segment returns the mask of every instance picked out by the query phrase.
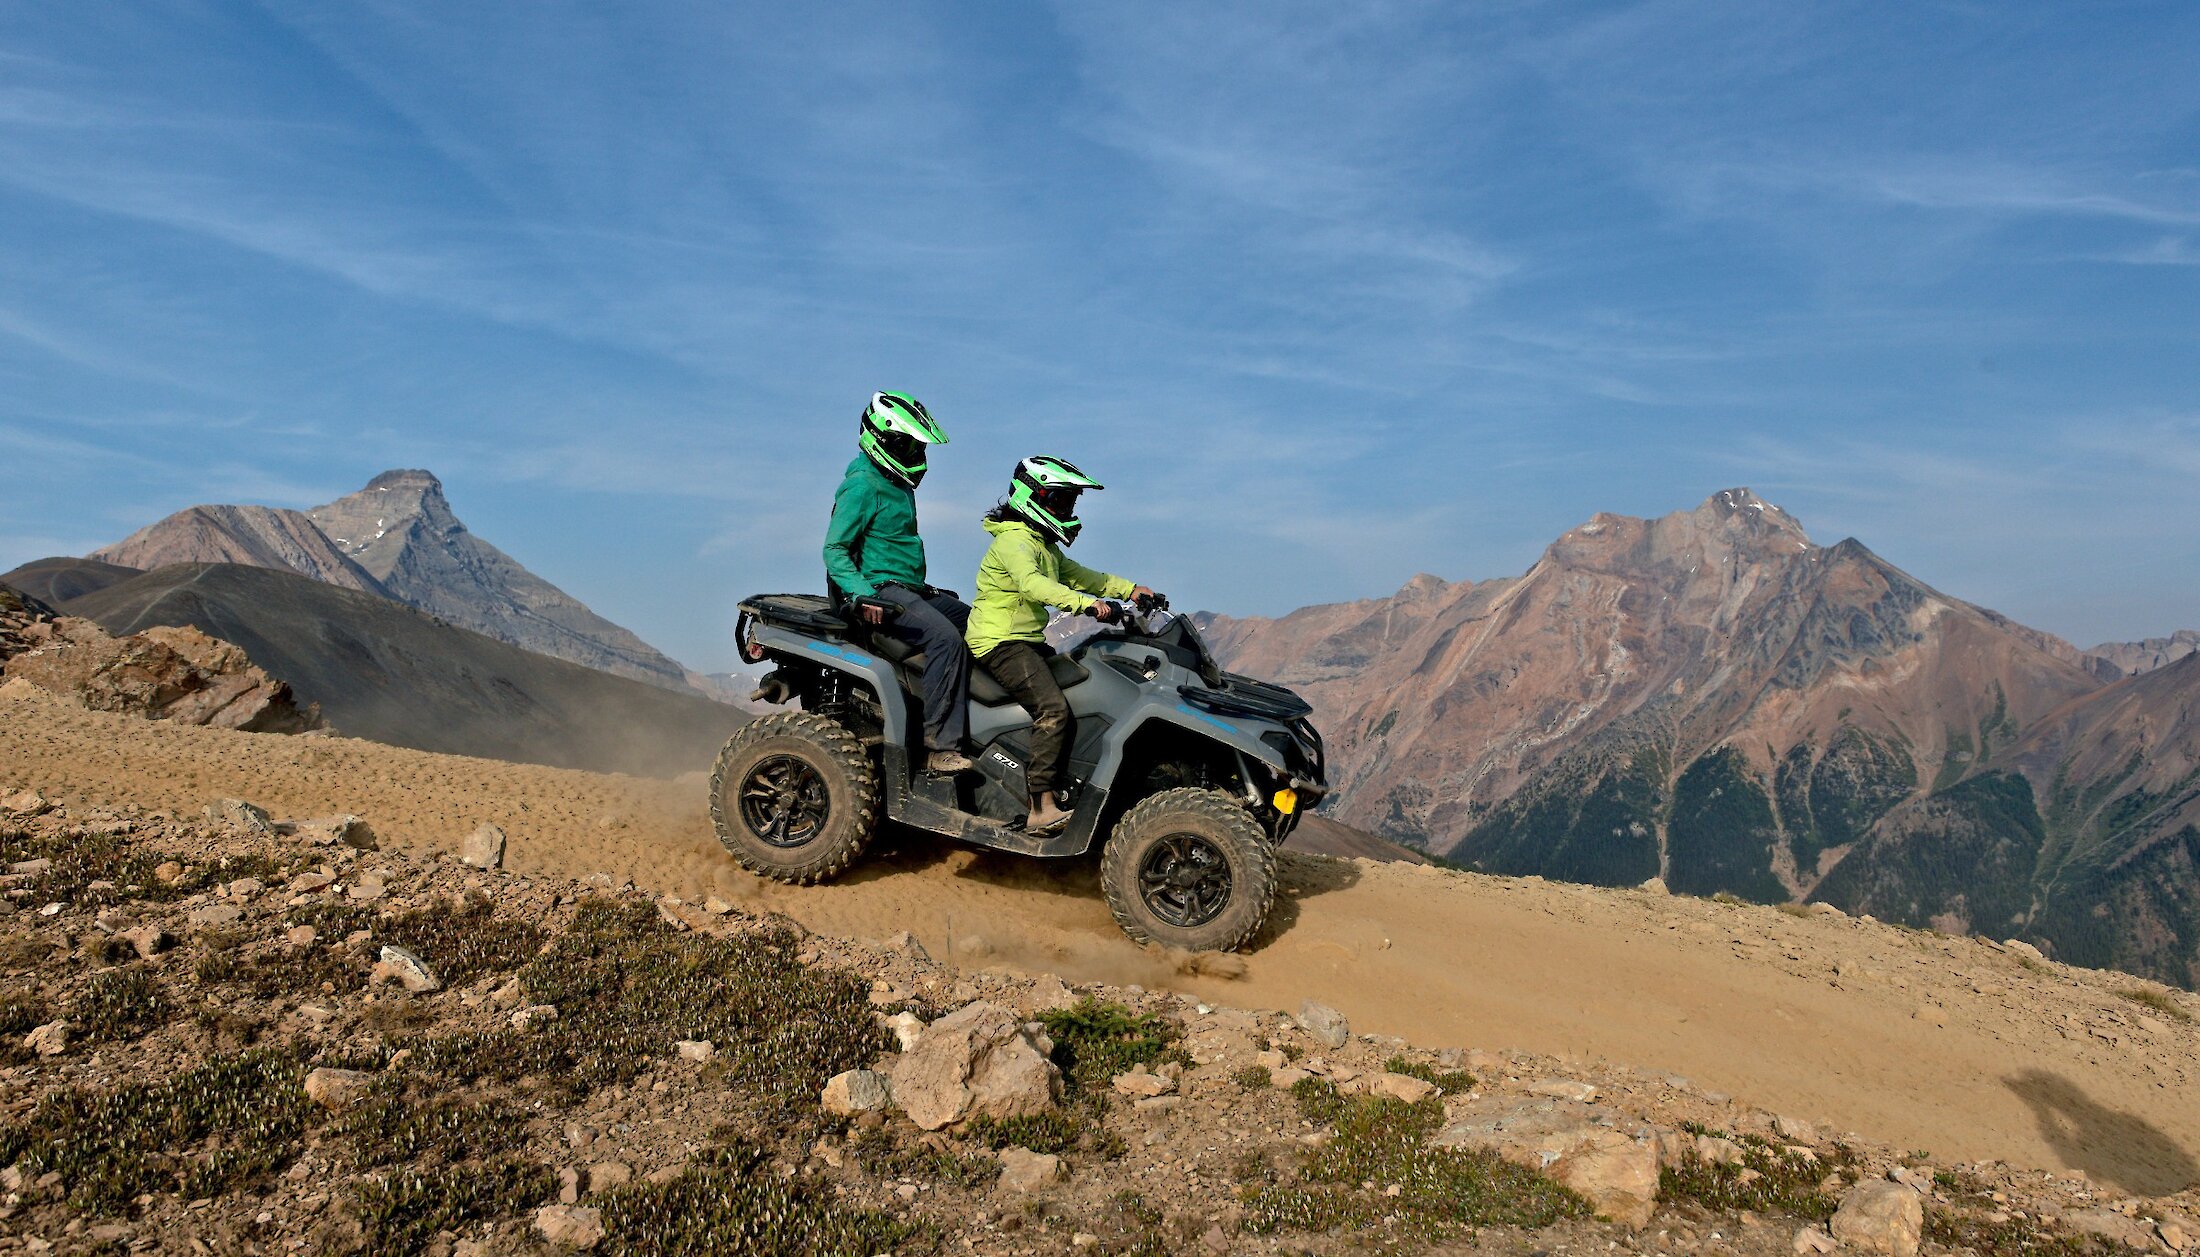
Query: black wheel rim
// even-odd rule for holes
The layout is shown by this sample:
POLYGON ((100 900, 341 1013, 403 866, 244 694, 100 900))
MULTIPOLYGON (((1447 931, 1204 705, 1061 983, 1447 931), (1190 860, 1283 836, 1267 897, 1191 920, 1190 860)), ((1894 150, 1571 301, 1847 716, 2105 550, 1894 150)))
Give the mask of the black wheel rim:
POLYGON ((1205 924, 1221 913, 1231 899, 1232 879, 1228 860, 1219 848, 1199 835, 1180 833, 1163 837, 1147 852, 1139 871, 1140 894, 1145 905, 1160 921, 1172 927, 1189 928, 1205 924))
POLYGON ((739 788, 739 811, 745 827, 762 841, 776 848, 794 848, 805 844, 821 834, 830 816, 830 801, 825 781, 816 768, 804 760, 790 755, 776 755, 758 762, 744 777, 739 788))

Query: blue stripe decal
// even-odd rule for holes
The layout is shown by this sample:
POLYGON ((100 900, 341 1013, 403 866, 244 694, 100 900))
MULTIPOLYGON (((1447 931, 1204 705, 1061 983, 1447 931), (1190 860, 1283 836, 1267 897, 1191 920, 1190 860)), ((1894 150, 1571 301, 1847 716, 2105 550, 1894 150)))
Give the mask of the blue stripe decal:
POLYGON ((857 651, 820 642, 812 641, 805 644, 810 649, 829 656, 840 658, 859 665, 868 666, 873 662, 869 656, 857 651))
POLYGON ((1228 732, 1237 733, 1238 728, 1228 722, 1194 708, 1188 704, 1180 703, 1178 710, 1215 726, 1228 732))

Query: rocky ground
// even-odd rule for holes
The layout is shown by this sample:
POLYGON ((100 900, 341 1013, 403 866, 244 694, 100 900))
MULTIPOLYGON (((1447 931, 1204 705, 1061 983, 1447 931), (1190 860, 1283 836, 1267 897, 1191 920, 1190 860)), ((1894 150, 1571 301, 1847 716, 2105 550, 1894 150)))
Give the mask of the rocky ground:
POLYGON ((1149 1253, 1834 1251, 2037 1253, 2192 1250, 2200 1198, 2128 1198, 2076 1176, 1954 1163, 1751 1107, 1672 1074, 1355 1034, 1340 1013, 1312 1002, 1287 1010, 1233 1009, 1138 986, 1081 985, 937 960, 911 936, 865 941, 814 935, 782 915, 651 895, 604 874, 571 881, 504 870, 504 835, 479 828, 452 853, 405 854, 351 816, 281 821, 236 800, 193 811, 89 806, 18 780, 1 797, 0 1252, 336 1252, 1149 1253))

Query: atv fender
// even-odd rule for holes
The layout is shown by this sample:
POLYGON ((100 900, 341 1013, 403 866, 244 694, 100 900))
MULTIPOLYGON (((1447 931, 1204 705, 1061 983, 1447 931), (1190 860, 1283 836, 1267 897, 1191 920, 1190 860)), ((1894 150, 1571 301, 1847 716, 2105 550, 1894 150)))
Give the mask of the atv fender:
MULTIPOLYGON (((887 730, 909 730, 909 709, 893 665, 883 658, 862 647, 843 641, 825 641, 794 633, 760 621, 755 627, 753 640, 767 650, 833 668, 865 679, 876 694, 887 730)), ((887 740, 890 750, 899 739, 890 736, 887 740)))
POLYGON ((1255 735, 1220 717, 1203 711, 1180 699, 1147 701, 1128 713, 1114 731, 1094 771, 1093 780, 1113 786, 1126 750, 1149 724, 1157 722, 1175 725, 1248 759, 1265 764, 1281 778, 1290 776, 1278 751, 1255 735))

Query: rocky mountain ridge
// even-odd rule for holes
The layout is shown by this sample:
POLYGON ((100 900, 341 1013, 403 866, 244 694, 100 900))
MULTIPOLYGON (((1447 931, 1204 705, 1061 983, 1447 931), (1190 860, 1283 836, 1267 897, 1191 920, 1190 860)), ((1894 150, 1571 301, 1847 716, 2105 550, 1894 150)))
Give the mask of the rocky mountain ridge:
MULTIPOLYGON (((1914 923, 2010 931, 2049 947, 2079 945, 2069 921, 2094 912, 2100 899, 2008 861, 1990 870, 2012 912, 1951 912, 1936 891, 1905 898, 1903 888, 1923 876, 1918 860, 1886 862, 1897 847, 1917 856, 1954 848, 1873 840, 1881 826, 1912 827, 1932 798, 1997 772, 2027 734, 2108 684, 2075 646, 1923 585, 1852 538, 1821 548, 1790 515, 1742 488, 1655 521, 1601 514, 1559 538, 1522 577, 1473 583, 1417 577, 1390 598, 1304 609, 1274 621, 1210 618, 1210 633, 1229 666, 1301 688, 1329 739, 1339 818, 1484 870, 1625 886, 1655 876, 1676 890, 1773 902, 1826 897, 1914 923)), ((2160 942, 2109 948, 2145 972, 2187 985, 2200 978, 2200 909, 2164 908, 2179 923, 2160 942)), ((2126 725, 2106 718, 2081 727, 2122 762, 2139 753, 2126 725)), ((2185 677, 2168 668, 2148 689, 2187 692, 2185 677)), ((1967 878, 1959 860, 1937 874, 1949 886, 1967 878)), ((2139 931, 2168 929, 2159 914, 2139 931)))
POLYGON ((141 570, 186 563, 234 564, 290 571, 328 584, 390 598, 459 626, 531 651, 674 690, 692 690, 687 671, 628 630, 605 619, 467 529, 451 508, 438 478, 423 469, 397 469, 376 476, 360 491, 307 511, 251 506, 198 505, 173 514, 88 557, 95 561, 141 570))
POLYGON ((2166 637, 2145 639, 2137 642, 2103 643, 2088 650, 2085 655, 2109 680, 2157 669, 2200 651, 2200 630, 2181 629, 2166 637))

